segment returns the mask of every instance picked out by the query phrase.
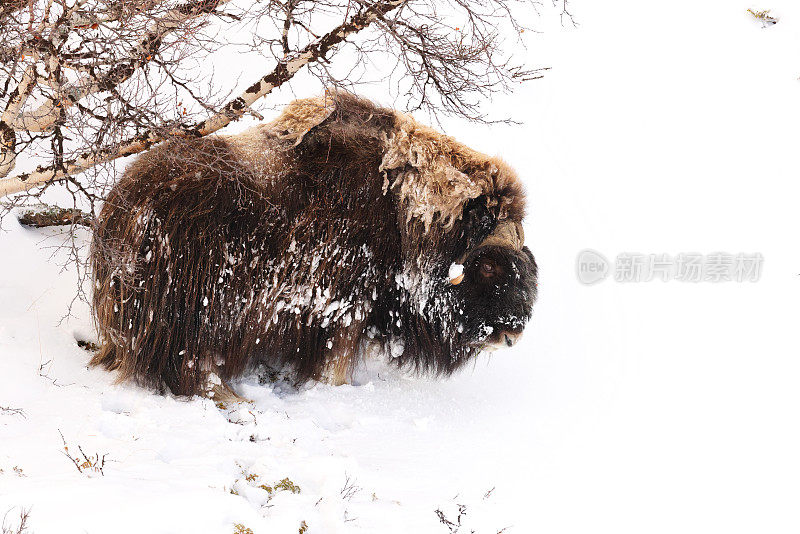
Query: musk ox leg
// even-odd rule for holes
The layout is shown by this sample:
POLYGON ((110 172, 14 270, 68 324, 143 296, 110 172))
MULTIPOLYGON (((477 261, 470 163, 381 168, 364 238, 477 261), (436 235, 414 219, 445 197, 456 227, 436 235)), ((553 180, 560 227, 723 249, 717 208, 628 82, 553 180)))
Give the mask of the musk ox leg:
POLYGON ((339 337, 334 341, 330 355, 326 362, 322 372, 321 379, 325 383, 336 386, 341 385, 351 384, 353 372, 359 356, 359 344, 358 337, 351 334, 339 337))
POLYGON ((354 358, 348 353, 336 355, 332 360, 327 363, 322 376, 322 381, 328 384, 337 386, 342 385, 351 384, 352 380, 352 372, 354 365, 354 358))

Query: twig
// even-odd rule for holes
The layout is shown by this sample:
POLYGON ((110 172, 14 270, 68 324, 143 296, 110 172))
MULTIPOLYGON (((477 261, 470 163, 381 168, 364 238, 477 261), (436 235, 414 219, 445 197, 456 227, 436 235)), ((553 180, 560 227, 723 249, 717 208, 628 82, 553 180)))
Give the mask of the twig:
POLYGON ((0 411, 1 411, 6 414, 13 415, 18 415, 25 419, 27 418, 25 414, 23 409, 0 406, 0 411))
POLYGON ((355 484, 355 480, 351 479, 349 475, 345 474, 345 482, 343 487, 340 491, 343 500, 351 500, 362 488, 355 484))

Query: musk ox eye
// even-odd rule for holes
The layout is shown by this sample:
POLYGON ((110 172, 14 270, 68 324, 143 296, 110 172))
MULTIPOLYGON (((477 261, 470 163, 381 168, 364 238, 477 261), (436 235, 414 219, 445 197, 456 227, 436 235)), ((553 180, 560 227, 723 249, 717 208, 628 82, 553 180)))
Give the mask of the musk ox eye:
POLYGON ((480 264, 480 272, 483 277, 487 278, 491 278, 495 277, 498 273, 499 269, 496 263, 487 259, 483 259, 480 264))

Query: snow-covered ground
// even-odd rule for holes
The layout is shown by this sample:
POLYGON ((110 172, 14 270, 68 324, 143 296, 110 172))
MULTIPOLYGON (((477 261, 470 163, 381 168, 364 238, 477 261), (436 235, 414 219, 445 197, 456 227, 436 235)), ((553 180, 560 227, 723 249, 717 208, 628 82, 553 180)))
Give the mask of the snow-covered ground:
POLYGON ((74 340, 92 334, 88 307, 76 302, 70 319, 61 321, 75 293, 75 272, 61 272, 62 256, 50 248, 63 240, 56 230, 30 231, 7 219, 0 241, 0 406, 23 411, 0 411, 0 515, 13 525, 18 507, 30 508, 30 529, 37 533, 235 532, 238 524, 255 532, 354 532, 405 532, 625 533, 798 532, 800 492, 800 357, 797 338, 800 295, 798 148, 800 135, 800 4, 784 0, 755 5, 737 0, 659 3, 575 0, 570 7, 580 26, 562 28, 553 12, 538 21, 542 33, 529 38, 531 60, 553 67, 546 77, 490 104, 486 111, 524 119, 525 125, 481 127, 445 120, 444 128, 475 148, 501 155, 517 168, 527 184, 530 206, 525 236, 540 265, 540 300, 522 342, 516 348, 478 359, 473 368, 446 381, 409 377, 375 363, 362 370, 356 386, 313 385, 300 391, 250 377, 239 388, 254 404, 222 410, 209 401, 168 398, 127 384, 116 385, 109 373, 85 367, 90 356, 74 340), (618 254, 761 253, 765 262, 758 282, 603 282, 587 287, 576 279, 576 255, 588 247, 613 260, 618 254), (81 474, 65 454, 63 437, 72 456, 106 456, 102 473, 81 474), (745 10, 772 9, 780 23, 764 29, 745 10), (435 510, 456 524, 461 504, 461 529, 443 524, 435 510))

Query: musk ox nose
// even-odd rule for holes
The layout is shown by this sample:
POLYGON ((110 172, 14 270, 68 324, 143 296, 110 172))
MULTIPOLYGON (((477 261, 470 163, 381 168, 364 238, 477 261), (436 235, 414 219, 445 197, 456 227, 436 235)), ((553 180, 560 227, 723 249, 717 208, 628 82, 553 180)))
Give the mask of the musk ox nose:
POLYGON ((502 332, 501 335, 502 340, 504 341, 507 347, 511 347, 516 344, 520 337, 521 337, 521 333, 509 332, 502 332))
POLYGON ((484 349, 492 351, 514 346, 522 336, 522 328, 514 328, 506 326, 496 326, 493 331, 485 341, 484 349))

